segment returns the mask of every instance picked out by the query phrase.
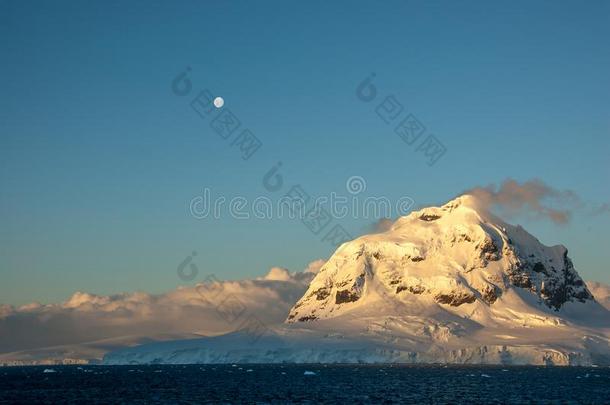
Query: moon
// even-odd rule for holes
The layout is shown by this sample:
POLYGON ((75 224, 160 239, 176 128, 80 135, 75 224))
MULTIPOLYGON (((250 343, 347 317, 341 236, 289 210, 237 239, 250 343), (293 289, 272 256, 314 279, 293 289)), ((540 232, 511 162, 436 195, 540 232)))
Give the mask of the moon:
POLYGON ((213 101, 214 106, 217 108, 221 108, 224 104, 224 99, 221 97, 216 97, 213 101))

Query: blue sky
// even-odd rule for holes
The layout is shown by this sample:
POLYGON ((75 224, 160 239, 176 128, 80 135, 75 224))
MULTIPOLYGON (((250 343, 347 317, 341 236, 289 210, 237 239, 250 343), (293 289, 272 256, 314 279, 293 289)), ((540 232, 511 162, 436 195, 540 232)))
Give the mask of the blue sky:
MULTIPOLYGON (((334 248, 298 222, 287 220, 194 219, 189 213, 189 201, 207 186, 215 196, 274 197, 262 187, 262 177, 279 160, 287 183, 299 183, 313 196, 343 191, 349 176, 363 176, 368 186, 362 196, 411 197, 419 205, 443 202, 469 187, 499 182, 509 177, 522 181, 536 177, 559 189, 573 189, 589 205, 610 202, 609 173, 610 39, 610 4, 602 1, 470 2, 258 2, 234 1, 161 3, 153 2, 34 2, 0 1, 0 84, 0 304, 61 301, 77 290, 103 294, 137 290, 163 292, 183 283, 176 275, 176 266, 195 249, 199 272, 227 279, 259 276, 275 265, 301 270, 313 259, 330 256, 334 248), (374 113, 377 101, 367 104, 356 98, 356 86, 373 71, 380 99, 393 94, 448 150, 434 166, 427 165, 425 157, 406 144, 374 113), (204 87, 225 98, 226 105, 264 144, 248 161, 190 108, 189 101, 204 87), (172 93, 171 81, 189 65, 193 94, 181 98, 172 93)), ((547 244, 565 243, 582 277, 610 282, 608 241, 609 215, 593 217, 582 211, 566 227, 524 218, 514 218, 547 244)), ((335 221, 355 236, 368 230, 372 219, 345 219, 335 221)))

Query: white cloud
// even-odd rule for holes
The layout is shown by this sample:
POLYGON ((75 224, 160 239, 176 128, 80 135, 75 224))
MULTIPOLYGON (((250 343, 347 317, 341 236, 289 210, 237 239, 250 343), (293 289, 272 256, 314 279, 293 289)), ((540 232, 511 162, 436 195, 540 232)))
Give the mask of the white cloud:
POLYGON ((322 259, 318 259, 309 263, 305 270, 304 269, 304 273, 311 273, 316 274, 320 269, 326 262, 326 260, 322 259))
POLYGON ((263 279, 266 280, 285 281, 289 281, 292 277, 288 270, 284 268, 278 267, 272 267, 267 274, 263 279))
POLYGON ((140 292, 125 293, 107 296, 78 292, 62 303, 44 305, 33 303, 17 308, 0 304, 0 355, 12 352, 37 349, 60 345, 77 345, 89 342, 133 336, 157 336, 169 333, 215 335, 239 329, 242 320, 252 314, 264 324, 283 322, 293 304, 302 296, 322 261, 318 260, 311 263, 304 272, 291 273, 284 268, 274 267, 262 278, 250 280, 226 281, 216 281, 181 287, 164 294, 156 295, 140 292))

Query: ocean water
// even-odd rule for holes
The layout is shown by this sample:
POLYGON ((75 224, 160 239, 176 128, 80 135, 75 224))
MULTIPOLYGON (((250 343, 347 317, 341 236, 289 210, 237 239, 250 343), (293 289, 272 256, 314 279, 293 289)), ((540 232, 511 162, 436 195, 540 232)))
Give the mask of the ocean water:
POLYGON ((260 365, 190 365, 112 366, 48 366, 0 368, 0 403, 81 403, 96 404, 125 403, 129 404, 148 403, 375 403, 574 403, 610 404, 610 368, 580 367, 575 368, 561 367, 427 366, 371 365, 260 365))

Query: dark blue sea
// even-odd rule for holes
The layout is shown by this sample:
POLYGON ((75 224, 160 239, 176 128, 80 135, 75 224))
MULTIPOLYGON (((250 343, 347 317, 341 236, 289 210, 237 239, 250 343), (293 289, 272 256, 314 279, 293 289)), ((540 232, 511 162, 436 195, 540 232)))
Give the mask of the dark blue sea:
POLYGON ((575 368, 549 367, 434 366, 346 365, 163 365, 135 366, 48 366, 0 368, 0 403, 41 403, 56 404, 61 403, 106 404, 116 403, 135 404, 153 403, 170 404, 219 403, 257 403, 261 404, 308 403, 526 403, 567 403, 610 404, 610 368, 579 367, 575 368))

